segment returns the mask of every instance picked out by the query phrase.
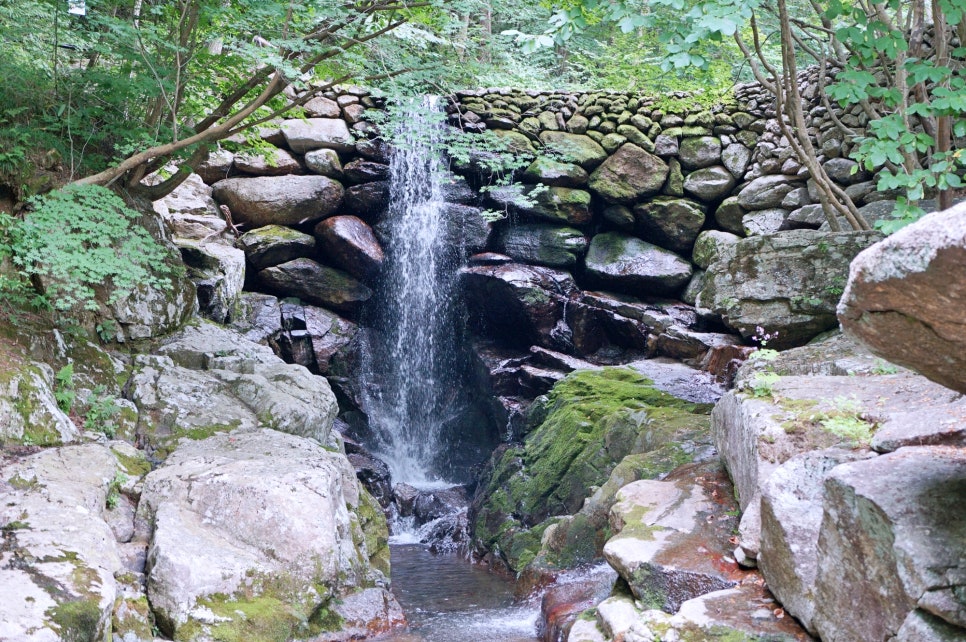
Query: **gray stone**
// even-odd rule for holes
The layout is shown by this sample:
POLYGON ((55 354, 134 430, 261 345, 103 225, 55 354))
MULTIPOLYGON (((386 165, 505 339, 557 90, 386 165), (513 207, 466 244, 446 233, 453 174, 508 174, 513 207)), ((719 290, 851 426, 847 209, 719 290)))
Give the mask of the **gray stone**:
POLYGON ((823 163, 823 168, 828 176, 833 180, 843 185, 851 185, 869 180, 870 176, 856 161, 845 158, 833 158, 823 163))
POLYGON ((541 156, 534 160, 524 172, 522 177, 524 181, 542 183, 548 185, 566 187, 579 187, 586 184, 589 177, 586 171, 578 165, 570 163, 561 162, 553 159, 541 156))
POLYGON ((146 477, 138 511, 138 518, 153 525, 148 556, 148 597, 162 632, 182 639, 199 640, 217 636, 244 617, 251 626, 273 626, 290 638, 302 628, 305 616, 284 615, 288 608, 307 615, 385 579, 369 560, 380 551, 368 549, 365 527, 378 532, 381 514, 365 525, 352 514, 366 503, 375 504, 359 487, 352 469, 343 455, 329 452, 316 442, 266 429, 217 435, 201 441, 184 441, 163 466, 146 477), (259 599, 276 600, 283 611, 239 613, 241 607, 259 599), (276 537, 280 531, 290 535, 284 538, 276 537))
POLYGON ((598 143, 585 135, 551 131, 545 131, 540 134, 540 140, 548 151, 559 157, 562 161, 576 164, 589 171, 596 167, 607 158, 607 153, 598 143))
POLYGON ((787 210, 779 208, 768 209, 752 211, 745 214, 742 220, 742 226, 745 236, 757 236, 771 234, 777 232, 783 228, 786 218, 788 214, 787 210))
POLYGON ((915 369, 935 381, 961 392, 966 392, 966 346, 964 342, 966 315, 966 205, 958 205, 948 210, 928 215, 857 256, 851 267, 848 283, 839 308, 839 317, 845 330, 866 344, 877 354, 893 362, 915 369))
POLYGON ((0 377, 0 444, 16 443, 39 446, 48 446, 71 442, 79 439, 79 430, 57 404, 54 394, 55 376, 49 365, 18 359, 12 356, 5 359, 3 373, 0 377))
POLYGON ((810 230, 795 230, 748 238, 721 249, 718 261, 709 266, 705 288, 700 299, 716 313, 721 315, 726 325, 748 338, 756 334, 756 327, 761 326, 769 333, 779 332, 771 347, 784 348, 801 345, 824 330, 836 327, 834 308, 844 286, 848 265, 858 252, 880 239, 881 235, 875 232, 826 233, 810 230))
POLYGON ((237 244, 244 252, 249 263, 257 270, 276 265, 298 258, 314 256, 316 251, 316 243, 314 238, 310 235, 299 232, 291 228, 277 225, 269 225, 249 231, 237 239, 237 244))
POLYGON ((590 208, 591 196, 587 191, 564 187, 526 186, 516 184, 493 188, 487 192, 487 199, 508 212, 521 214, 528 217, 562 224, 581 225, 591 222, 590 208))
POLYGON ((963 596, 966 573, 962 544, 966 539, 966 516, 961 509, 966 496, 966 449, 950 447, 910 447, 870 460, 840 465, 830 473, 825 483, 824 513, 818 543, 819 567, 815 590, 816 598, 815 627, 822 639, 888 639, 897 633, 909 614, 918 607, 966 631, 966 600, 963 596))
POLYGON ((723 229, 729 232, 740 235, 744 235, 744 229, 742 223, 746 210, 740 206, 737 196, 733 196, 725 199, 715 211, 714 217, 719 226, 723 229))
POLYGON ((739 241, 740 237, 731 233, 715 230, 705 230, 698 235, 693 247, 692 260, 696 266, 704 270, 708 268, 717 259, 722 247, 733 244, 739 241))
POLYGON ((587 240, 583 233, 576 229, 535 223, 509 226, 500 231, 496 244, 501 252, 519 261, 534 264, 571 269, 576 266, 578 258, 586 252, 587 240))
POLYGON ((740 180, 745 174, 751 161, 752 153, 747 147, 738 143, 733 143, 722 149, 722 163, 736 180, 740 180))
POLYGON ((668 175, 669 168, 666 163, 657 157, 650 154, 632 143, 627 143, 600 165, 591 175, 589 183, 590 189, 597 192, 608 202, 615 203, 631 204, 647 196, 655 194, 661 190, 668 175))
POLYGON ((321 96, 316 96, 303 105, 303 109, 309 117, 320 118, 339 118, 341 115, 341 108, 337 102, 321 96))
POLYGON ((251 227, 260 227, 271 224, 292 225, 317 220, 334 213, 342 203, 344 192, 341 184, 327 177, 314 175, 294 176, 242 178, 233 178, 220 181, 213 186, 213 197, 229 207, 236 224, 245 224, 251 227))
POLYGON ((722 152, 720 139, 712 136, 687 137, 681 141, 678 157, 683 167, 687 170, 701 169, 722 163, 722 152))
POLYGON ((689 254, 696 238, 705 221, 705 213, 702 204, 688 199, 668 197, 658 197, 636 206, 633 210, 637 224, 637 231, 644 239, 671 250, 685 255, 689 254))
POLYGON ((372 292, 369 288, 344 272, 318 263, 308 258, 299 258, 279 265, 264 269, 257 274, 257 281, 262 287, 285 296, 296 296, 306 301, 347 314, 353 314, 363 302, 371 298, 372 292))
POLYGON ((789 192, 801 187, 801 183, 782 175, 769 175, 755 179, 741 190, 738 195, 738 202, 745 210, 761 210, 780 207, 784 199, 789 192))
POLYGON ((286 120, 281 123, 280 128, 290 149, 296 153, 302 154, 319 148, 333 149, 339 152, 350 152, 355 150, 355 139, 349 131, 346 122, 338 118, 310 118, 286 120))
POLYGON ((677 293, 688 283, 694 270, 690 263, 674 253, 636 238, 616 232, 607 232, 593 237, 585 262, 587 280, 598 287, 639 296, 651 296, 677 293))
POLYGON ((629 233, 633 232, 636 221, 632 210, 625 206, 621 205, 609 205, 602 211, 602 216, 605 221, 615 228, 620 231, 629 233))
POLYGON ((338 180, 343 179, 343 169, 337 152, 333 149, 320 149, 310 151, 305 154, 304 160, 307 168, 314 173, 338 180))
POLYGON ((256 176, 278 176, 298 172, 302 169, 300 163, 288 152, 282 149, 277 149, 255 154, 236 154, 234 161, 235 166, 239 171, 256 176))
POLYGON ((243 251, 227 244, 198 242, 181 239, 177 243, 188 271, 189 276, 195 285, 198 297, 199 313, 203 316, 219 323, 229 322, 236 309, 245 283, 246 259, 243 251))
POLYGON ((806 205, 790 212, 786 218, 782 229, 818 229, 822 224, 826 222, 826 217, 823 206, 819 204, 806 205))
POLYGON ((653 153, 663 158, 666 158, 677 155, 679 150, 679 143, 677 137, 673 137, 661 134, 655 138, 655 149, 653 153))
POLYGON ((729 171, 721 166, 713 166, 703 169, 697 170, 688 174, 684 181, 683 186, 684 191, 697 199, 708 202, 715 202, 730 194, 737 182, 729 171))
POLYGON ((201 177, 203 181, 209 185, 224 179, 230 177, 234 169, 234 154, 228 150, 222 149, 216 149, 211 152, 206 160, 201 163, 195 168, 195 172, 201 177))

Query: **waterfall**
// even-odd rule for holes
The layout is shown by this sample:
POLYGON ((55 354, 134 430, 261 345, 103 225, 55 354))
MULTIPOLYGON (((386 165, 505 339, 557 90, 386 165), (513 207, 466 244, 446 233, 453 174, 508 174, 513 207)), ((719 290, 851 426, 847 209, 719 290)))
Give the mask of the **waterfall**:
POLYGON ((391 165, 390 203, 386 219, 380 224, 389 243, 377 299, 381 305, 368 347, 367 410, 376 453, 389 465, 394 480, 422 488, 446 484, 440 477, 440 458, 445 456, 442 432, 446 418, 455 412, 453 388, 458 377, 455 337, 456 316, 453 296, 457 265, 451 255, 447 256, 445 209, 442 182, 447 173, 441 155, 441 126, 435 97, 410 106, 397 121, 391 165))

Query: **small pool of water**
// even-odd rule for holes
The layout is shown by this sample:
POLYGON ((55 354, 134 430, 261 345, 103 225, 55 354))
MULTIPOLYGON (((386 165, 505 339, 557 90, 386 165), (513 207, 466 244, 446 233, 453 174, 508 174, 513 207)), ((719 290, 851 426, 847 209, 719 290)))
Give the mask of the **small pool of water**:
POLYGON ((380 640, 399 642, 537 642, 536 627, 540 603, 536 600, 522 604, 514 600, 512 581, 471 563, 457 553, 432 554, 426 546, 409 544, 391 545, 392 581, 393 591, 403 608, 409 623, 409 629, 380 640))

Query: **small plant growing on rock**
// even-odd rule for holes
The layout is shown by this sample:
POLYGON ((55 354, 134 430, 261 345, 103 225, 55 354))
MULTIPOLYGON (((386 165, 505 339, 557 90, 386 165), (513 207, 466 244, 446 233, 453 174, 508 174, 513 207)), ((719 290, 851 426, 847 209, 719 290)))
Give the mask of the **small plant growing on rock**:
POLYGON ((777 373, 771 372, 759 372, 754 375, 750 382, 752 396, 759 398, 773 397, 773 386, 779 381, 780 377, 777 373))
POLYGON ((105 394, 104 386, 97 386, 87 397, 85 402, 88 408, 84 421, 84 430, 99 432, 112 439, 116 432, 115 418, 120 411, 113 398, 105 394))
POLYGON ((118 470, 115 474, 109 486, 106 498, 106 505, 109 510, 113 510, 117 507, 120 497, 120 488, 129 480, 128 476, 118 470))
POLYGON ((54 396, 58 406, 64 413, 69 413, 73 407, 76 396, 73 379, 74 372, 72 362, 58 370, 55 376, 55 383, 54 396))

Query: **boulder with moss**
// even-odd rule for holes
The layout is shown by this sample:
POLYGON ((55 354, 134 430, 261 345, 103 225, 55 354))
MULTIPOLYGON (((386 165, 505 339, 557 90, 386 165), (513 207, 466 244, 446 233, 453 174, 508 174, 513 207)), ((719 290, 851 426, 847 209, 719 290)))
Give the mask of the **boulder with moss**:
POLYGON ((79 435, 78 429, 59 405, 55 396, 55 374, 48 364, 28 361, 11 348, 0 346, 0 414, 0 445, 18 444, 44 446, 56 445, 75 441, 79 435))
MULTIPOLYGON (((685 440, 707 430, 709 405, 684 401, 654 388, 650 379, 626 368, 606 368, 602 370, 578 370, 557 383, 545 401, 531 411, 536 426, 520 445, 512 445, 495 453, 473 504, 470 521, 476 546, 482 550, 497 551, 511 569, 520 570, 532 561, 540 549, 541 537, 556 520, 554 516, 576 514, 595 487, 604 483, 619 462, 632 453, 646 453, 674 441, 685 440)), ((592 541, 584 546, 596 547, 592 541)))
POLYGON ((384 520, 375 501, 361 488, 346 457, 326 450, 315 441, 264 429, 211 436, 206 440, 184 442, 161 467, 145 479, 138 519, 152 526, 148 562, 148 596, 160 630, 178 640, 231 639, 285 640, 312 637, 341 629, 344 621, 336 606, 360 591, 376 588, 383 598, 383 609, 368 613, 369 633, 379 633, 400 623, 399 610, 388 591, 388 539, 384 520))
POLYGON ((0 639, 39 642, 62 640, 109 640, 117 590, 115 576, 122 568, 113 533, 104 518, 110 485, 118 469, 116 458, 105 445, 85 444, 44 450, 16 461, 4 462, 0 496, 0 528, 3 534, 3 555, 0 559, 0 639))

